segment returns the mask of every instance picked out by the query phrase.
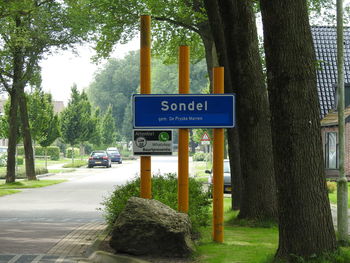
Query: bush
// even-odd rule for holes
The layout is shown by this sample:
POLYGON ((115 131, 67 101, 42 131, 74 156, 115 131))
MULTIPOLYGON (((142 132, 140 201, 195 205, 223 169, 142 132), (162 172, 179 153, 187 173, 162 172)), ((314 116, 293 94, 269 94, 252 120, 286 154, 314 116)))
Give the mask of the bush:
POLYGON ((328 193, 334 193, 336 191, 337 187, 337 186, 336 182, 327 181, 327 189, 328 193))
POLYGON ((7 154, 4 154, 0 155, 0 167, 6 167, 7 163, 7 154))
POLYGON ((195 153, 193 156, 193 161, 208 161, 209 159, 209 153, 197 152, 199 153, 195 153))
MULTIPOLYGON (((198 182, 193 178, 189 178, 189 210, 188 214, 191 220, 193 229, 194 232, 198 232, 200 226, 207 226, 209 223, 209 211, 210 203, 208 195, 202 188, 202 184, 198 182)), ((127 183, 124 185, 116 187, 113 193, 102 202, 104 214, 104 216, 109 226, 112 227, 116 219, 124 208, 128 199, 134 196, 138 197, 140 193, 140 179, 138 178, 132 181, 127 183)), ((152 190, 153 198, 163 203, 176 210, 178 205, 177 200, 177 178, 176 174, 166 174, 161 176, 154 176, 152 180, 152 190)))
POLYGON ((22 156, 17 156, 17 165, 23 165, 24 163, 24 157, 22 156))
MULTIPOLYGON (((72 158, 72 148, 70 147, 71 148, 67 148, 66 153, 66 157, 68 158, 72 158)), ((80 151, 79 148, 74 148, 74 157, 78 157, 80 155, 80 151)))

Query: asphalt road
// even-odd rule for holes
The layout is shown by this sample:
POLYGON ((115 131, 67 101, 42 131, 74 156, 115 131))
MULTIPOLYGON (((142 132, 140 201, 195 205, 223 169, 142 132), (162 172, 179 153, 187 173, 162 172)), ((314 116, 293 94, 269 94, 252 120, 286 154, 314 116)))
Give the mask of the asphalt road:
MULTIPOLYGON (((96 167, 91 169, 83 168, 71 173, 64 173, 47 177, 47 179, 67 179, 68 181, 63 183, 47 187, 34 189, 26 189, 17 194, 0 197, 0 254, 22 254, 26 253, 31 254, 44 254, 66 235, 78 227, 84 224, 94 222, 103 222, 102 212, 97 208, 102 208, 101 203, 105 197, 109 195, 116 185, 120 185, 133 178, 139 173, 140 167, 139 160, 131 162, 125 162, 122 164, 113 164, 111 168, 96 167)), ((152 173, 165 173, 177 171, 177 157, 152 157, 152 173)))

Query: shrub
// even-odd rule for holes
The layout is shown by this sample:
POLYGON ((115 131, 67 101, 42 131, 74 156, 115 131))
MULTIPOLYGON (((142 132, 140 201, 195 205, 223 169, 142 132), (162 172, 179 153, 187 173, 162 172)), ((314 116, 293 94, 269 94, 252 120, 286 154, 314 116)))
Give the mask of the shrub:
POLYGON ((17 165, 23 165, 24 163, 24 157, 22 156, 17 156, 17 165))
POLYGON ((193 156, 193 161, 205 161, 209 160, 209 153, 198 152, 197 154, 196 152, 193 156))
POLYGON ((328 193, 334 193, 336 191, 337 187, 337 186, 336 182, 327 181, 327 189, 328 193))
MULTIPOLYGON (((68 158, 72 158, 72 148, 70 147, 71 148, 67 148, 66 153, 66 157, 68 158)), ((80 151, 79 148, 74 148, 74 157, 76 157, 80 155, 80 151)))
MULTIPOLYGON (((209 213, 210 201, 207 193, 203 191, 201 183, 196 181, 194 178, 189 178, 189 210, 188 214, 191 220, 193 229, 194 232, 198 232, 200 226, 207 226, 209 223, 209 213)), ((104 214, 104 216, 109 226, 112 227, 116 219, 124 208, 128 199, 134 196, 138 197, 140 193, 140 179, 138 178, 121 186, 117 186, 113 193, 102 202, 104 214)), ((166 174, 164 175, 154 176, 152 180, 152 188, 153 198, 163 203, 176 210, 177 210, 177 178, 176 174, 166 174)))

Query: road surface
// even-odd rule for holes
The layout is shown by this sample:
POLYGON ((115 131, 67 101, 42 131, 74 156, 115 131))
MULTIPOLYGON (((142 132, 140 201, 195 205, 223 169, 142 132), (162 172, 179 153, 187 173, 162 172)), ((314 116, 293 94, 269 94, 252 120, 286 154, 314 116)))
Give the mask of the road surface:
MULTIPOLYGON (((101 208, 103 199, 111 193, 116 186, 136 177, 140 169, 139 161, 125 162, 121 164, 113 164, 112 168, 96 167, 91 169, 83 168, 71 173, 63 173, 47 177, 47 179, 67 179, 67 182, 47 187, 34 189, 24 189, 21 193, 0 197, 0 262, 65 262, 55 258, 51 261, 44 260, 38 261, 38 257, 42 257, 51 251, 54 255, 58 251, 57 244, 73 231, 80 228, 82 233, 84 228, 95 228, 98 232, 104 223, 101 208), (19 258, 23 254, 27 254, 28 261, 19 258), (18 261, 14 257, 19 257, 18 261)), ((152 157, 152 173, 165 173, 177 171, 177 157, 152 157)), ((84 252, 76 251, 74 256, 78 256, 84 252)))

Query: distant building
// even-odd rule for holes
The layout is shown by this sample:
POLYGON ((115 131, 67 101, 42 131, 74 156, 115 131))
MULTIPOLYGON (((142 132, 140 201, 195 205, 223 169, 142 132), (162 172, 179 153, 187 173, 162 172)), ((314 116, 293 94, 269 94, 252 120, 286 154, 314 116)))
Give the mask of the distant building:
POLYGON ((65 107, 63 101, 53 101, 54 111, 56 114, 61 113, 64 109, 65 107))

